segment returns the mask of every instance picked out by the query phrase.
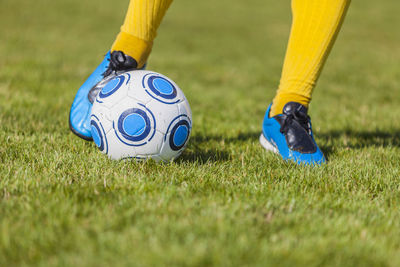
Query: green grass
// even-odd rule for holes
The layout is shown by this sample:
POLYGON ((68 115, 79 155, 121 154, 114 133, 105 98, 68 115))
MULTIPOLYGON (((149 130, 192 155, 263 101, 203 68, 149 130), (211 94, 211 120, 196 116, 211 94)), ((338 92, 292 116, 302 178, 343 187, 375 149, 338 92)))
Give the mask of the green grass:
POLYGON ((76 90, 98 63, 118 32, 128 1, 63 0, 57 1, 0 0, 0 211, 0 266, 24 265, 47 266, 102 266, 119 265, 156 266, 273 266, 320 266, 400 266, 400 68, 399 1, 353 1, 347 19, 315 92, 311 110, 316 138, 328 159, 328 164, 317 168, 299 167, 263 150, 257 142, 264 111, 274 95, 278 83, 290 25, 290 1, 257 0, 241 1, 175 1, 161 28, 148 68, 168 75, 183 88, 192 108, 194 124, 189 147, 175 163, 159 165, 153 163, 113 162, 100 153, 92 143, 83 142, 68 130, 68 113, 76 90))

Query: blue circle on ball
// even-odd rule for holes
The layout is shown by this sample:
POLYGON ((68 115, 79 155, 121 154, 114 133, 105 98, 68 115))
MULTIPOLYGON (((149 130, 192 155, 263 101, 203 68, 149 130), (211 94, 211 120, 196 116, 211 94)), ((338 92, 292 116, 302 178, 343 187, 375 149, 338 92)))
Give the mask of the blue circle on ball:
POLYGON ((114 79, 113 79, 108 83, 104 86, 102 90, 103 94, 106 94, 115 89, 118 85, 120 81, 120 78, 116 78, 114 79))
POLYGON ((188 127, 185 125, 180 125, 176 130, 173 139, 174 144, 178 147, 183 146, 188 137, 189 131, 188 127))
POLYGON ((93 140, 97 147, 102 151, 104 150, 104 148, 103 137, 99 127, 96 122, 92 120, 91 123, 91 132, 93 140))
POLYGON ((117 76, 106 84, 102 89, 99 95, 100 95, 101 98, 107 97, 111 95, 115 92, 123 85, 125 78, 124 76, 117 76))
POLYGON ((151 91, 158 96, 163 98, 166 99, 172 99, 176 98, 177 94, 177 91, 175 87, 171 82, 164 78, 157 76, 151 76, 148 80, 148 85, 151 91))
POLYGON ((91 127, 91 131, 94 143, 99 147, 101 146, 101 140, 100 135, 96 127, 92 125, 91 127))
POLYGON ((138 136, 142 134, 145 130, 146 128, 146 123, 145 119, 139 114, 136 113, 126 116, 123 122, 123 126, 124 130, 128 135, 133 136, 138 136))
POLYGON ((145 111, 137 108, 133 108, 127 110, 122 113, 118 120, 118 130, 122 135, 126 139, 134 142, 141 141, 146 138, 149 134, 151 129, 151 125, 150 120, 145 111))
POLYGON ((169 139, 169 144, 172 150, 177 151, 183 148, 189 137, 190 130, 190 126, 189 122, 185 120, 181 120, 172 128, 171 133, 169 139))
POLYGON ((156 78, 153 80, 153 84, 156 90, 157 90, 163 94, 168 95, 172 94, 174 88, 171 83, 162 78, 156 78))

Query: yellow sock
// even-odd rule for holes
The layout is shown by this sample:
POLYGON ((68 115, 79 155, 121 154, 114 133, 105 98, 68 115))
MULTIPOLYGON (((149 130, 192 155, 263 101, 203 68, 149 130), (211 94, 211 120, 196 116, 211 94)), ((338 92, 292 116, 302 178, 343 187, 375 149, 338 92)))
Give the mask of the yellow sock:
POLYGON ((138 63, 138 68, 143 67, 147 60, 151 51, 157 30, 167 10, 172 2, 172 0, 131 0, 129 6, 124 23, 121 28, 121 30, 114 43, 110 51, 122 51, 126 54, 134 58, 138 63))
POLYGON ((292 9, 293 19, 290 37, 286 54, 279 88, 273 102, 270 115, 274 116, 281 113, 285 104, 289 102, 297 102, 307 107, 311 99, 311 94, 325 62, 333 45, 342 23, 351 0, 292 0, 292 9))

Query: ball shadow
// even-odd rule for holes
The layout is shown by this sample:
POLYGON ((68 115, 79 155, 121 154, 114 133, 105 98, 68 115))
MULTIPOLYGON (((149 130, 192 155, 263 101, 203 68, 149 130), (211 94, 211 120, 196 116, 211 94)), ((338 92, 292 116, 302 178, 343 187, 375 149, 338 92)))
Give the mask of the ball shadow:
POLYGON ((209 162, 223 162, 231 160, 232 157, 230 153, 226 150, 213 145, 206 145, 212 143, 217 143, 221 142, 228 143, 242 143, 251 140, 257 140, 260 132, 250 132, 248 133, 240 133, 236 136, 232 137, 228 137, 221 135, 197 135, 190 138, 189 144, 187 148, 183 153, 177 160, 176 162, 180 163, 189 162, 194 162, 202 164, 209 162))

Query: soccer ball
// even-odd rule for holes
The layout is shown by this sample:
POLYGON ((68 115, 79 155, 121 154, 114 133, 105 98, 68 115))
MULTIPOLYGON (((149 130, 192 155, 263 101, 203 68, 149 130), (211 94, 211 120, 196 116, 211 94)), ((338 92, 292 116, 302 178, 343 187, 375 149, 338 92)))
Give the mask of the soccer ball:
POLYGON ((163 75, 151 71, 135 70, 120 74, 109 81, 100 91, 93 104, 91 119, 91 132, 95 143, 100 150, 112 159, 121 159, 132 158, 140 160, 147 159, 153 159, 157 161, 169 161, 178 157, 186 146, 192 129, 192 118, 189 104, 180 88, 171 80, 163 75))

